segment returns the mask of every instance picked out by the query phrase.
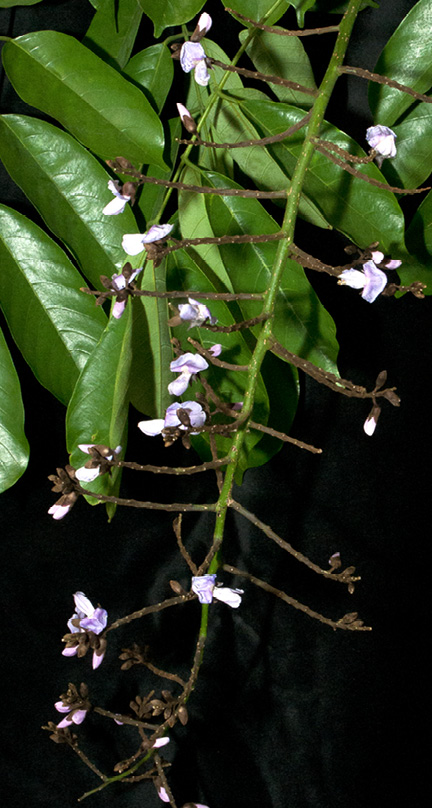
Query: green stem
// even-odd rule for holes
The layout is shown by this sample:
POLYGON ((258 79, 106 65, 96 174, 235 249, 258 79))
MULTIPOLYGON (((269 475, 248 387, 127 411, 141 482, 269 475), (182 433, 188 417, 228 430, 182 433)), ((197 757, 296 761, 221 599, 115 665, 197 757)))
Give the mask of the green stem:
MULTIPOLYGON (((294 237, 295 224, 303 183, 315 149, 313 139, 318 136, 326 108, 339 75, 338 68, 342 63, 348 44, 353 25, 360 8, 361 0, 352 0, 340 24, 340 29, 328 67, 320 87, 318 97, 314 103, 303 147, 294 172, 290 186, 287 190, 287 203, 282 228, 287 237, 279 243, 269 287, 267 291, 262 312, 269 317, 264 324, 258 338, 251 362, 248 386, 244 398, 243 415, 251 416, 260 369, 266 353, 271 347, 272 317, 281 277, 294 237)), ((247 426, 247 420, 236 434, 229 455, 231 462, 227 469, 217 506, 214 539, 222 543, 226 515, 231 499, 231 492, 239 456, 245 437, 247 426)), ((220 567, 220 550, 211 562, 208 572, 213 574, 220 567)))

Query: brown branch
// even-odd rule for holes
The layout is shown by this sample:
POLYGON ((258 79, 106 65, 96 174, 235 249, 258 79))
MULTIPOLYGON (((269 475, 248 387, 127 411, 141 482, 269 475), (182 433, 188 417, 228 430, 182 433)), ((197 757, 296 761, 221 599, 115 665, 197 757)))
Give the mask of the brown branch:
POLYGON ((170 598, 155 604, 143 608, 117 620, 106 628, 106 633, 117 628, 122 625, 128 624, 133 621, 149 614, 164 610, 166 608, 187 602, 196 599, 196 595, 192 592, 186 594, 170 598))
POLYGON ((133 499, 117 497, 101 494, 79 487, 76 489, 80 494, 92 497, 102 502, 111 502, 123 506, 172 512, 203 511, 215 512, 217 508, 217 503, 202 504, 188 503, 160 503, 140 501, 133 499))
POLYGON ((334 276, 339 276, 341 268, 325 264, 318 259, 310 255, 293 244, 289 246, 290 252, 290 257, 298 263, 299 263, 304 267, 308 268, 334 276))
POLYGON ((266 524, 236 501, 230 499, 229 506, 231 507, 263 532, 266 536, 274 541, 298 561, 325 578, 344 583, 348 585, 361 580, 360 576, 353 576, 354 568, 350 567, 340 573, 336 573, 330 570, 324 570, 299 551, 295 550, 290 543, 280 537, 270 526, 266 524))
POLYGON ((203 323, 200 327, 215 332, 229 333, 244 329, 250 328, 271 318, 272 314, 264 313, 253 318, 235 323, 229 326, 220 326, 203 323))
POLYGON ((183 239, 180 241, 176 241, 174 245, 163 249, 160 252, 161 257, 165 257, 168 254, 179 249, 187 248, 191 246, 211 244, 215 244, 218 246, 226 244, 242 244, 263 243, 282 240, 287 237, 283 230, 275 233, 254 235, 250 234, 241 234, 230 236, 210 237, 183 239))
POLYGON ((227 457, 206 462, 199 465, 182 467, 162 467, 150 465, 144 465, 131 461, 117 461, 112 464, 116 466, 128 468, 139 471, 151 472, 155 474, 182 475, 189 475, 215 469, 221 466, 227 465, 232 461, 227 457))
POLYGON ((349 173, 356 177, 365 181, 374 186, 397 193, 411 195, 421 193, 430 190, 432 186, 427 186, 419 188, 410 189, 406 189, 384 183, 373 178, 355 169, 345 161, 338 158, 328 149, 321 144, 321 141, 317 140, 316 143, 316 150, 320 153, 327 157, 334 163, 342 168, 349 173))
MULTIPOLYGON (((152 663, 146 660, 142 660, 142 664, 146 667, 153 673, 159 677, 164 678, 177 683, 184 687, 186 684, 183 679, 179 676, 177 674, 165 671, 157 667, 152 663)), ((154 727, 151 728, 154 729, 154 727)))
POLYGON ((221 189, 205 186, 190 185, 182 182, 170 181, 144 175, 132 168, 128 168, 118 165, 116 161, 107 161, 107 163, 114 171, 134 177, 138 179, 140 184, 144 184, 148 183, 190 192, 226 196, 234 196, 248 198, 285 198, 287 194, 287 190, 275 191, 267 191, 226 188, 221 189))
POLYGON ((372 162, 377 155, 376 151, 372 149, 370 153, 367 156, 361 157, 354 155, 330 141, 319 138, 314 141, 330 151, 333 151, 346 160, 346 161, 355 163, 364 164, 372 162))
POLYGON ((191 572, 193 576, 197 576, 197 568, 182 541, 181 532, 182 514, 178 514, 176 518, 173 523, 173 529, 176 537, 180 552, 191 572))
POLYGON ((249 421, 249 427, 262 432, 268 434, 285 442, 288 442, 313 453, 322 453, 322 449, 318 448, 294 438, 284 433, 274 429, 252 421, 249 421))
POLYGON ((94 707, 93 711, 105 717, 107 717, 115 721, 120 721, 124 724, 132 726, 143 729, 155 730, 155 726, 152 724, 143 721, 139 719, 134 719, 128 716, 123 715, 118 713, 114 713, 110 711, 103 708, 98 707, 94 707))
POLYGON ((284 592, 275 588, 266 582, 246 572, 227 564, 223 564, 222 569, 235 575, 243 577, 250 581, 260 588, 272 594, 281 599, 290 605, 322 623, 330 626, 334 629, 338 629, 362 631, 372 631, 371 627, 364 626, 362 621, 357 618, 357 613, 352 613, 345 615, 339 621, 334 621, 309 608, 295 599, 289 596, 284 592))
POLYGON ((250 23, 255 27, 270 33, 287 36, 305 36, 318 35, 328 33, 339 32, 339 25, 330 26, 318 28, 290 30, 277 28, 260 23, 244 15, 233 9, 226 7, 225 10, 234 16, 240 19, 250 23))
POLYGON ((432 103, 432 97, 419 93, 406 85, 400 83, 385 76, 357 67, 353 67, 345 65, 337 68, 339 73, 343 73, 367 79, 374 82, 383 84, 392 87, 408 94, 414 98, 428 103, 432 103))
POLYGON ((78 756, 83 763, 104 782, 109 778, 101 772, 90 760, 87 756, 79 747, 77 742, 69 744, 69 745, 78 756))
MULTIPOLYGON (((219 359, 219 358, 212 355, 211 351, 207 350, 197 341, 190 337, 188 337, 188 342, 203 356, 210 362, 216 366, 229 370, 238 371, 249 371, 249 365, 239 365, 226 362, 219 359)), ((223 465, 222 461, 218 460, 216 465, 223 465)), ((230 462, 228 458, 226 458, 227 463, 230 462)))
POLYGON ((318 95, 318 90, 303 86, 298 83, 277 76, 264 74, 258 71, 251 70, 232 65, 228 65, 218 60, 211 57, 205 57, 208 64, 217 66, 227 71, 243 75, 250 78, 263 81, 281 86, 285 86, 295 91, 315 97, 318 95))
POLYGON ((220 143, 202 140, 198 134, 194 139, 183 139, 175 138, 181 144, 193 146, 202 146, 210 148, 222 148, 227 149, 244 148, 254 146, 263 146, 282 141, 294 134, 306 125, 312 115, 310 111, 297 123, 293 125, 283 132, 276 135, 268 136, 262 138, 236 142, 228 142, 220 143))
POLYGON ((164 772, 162 764, 161 759, 158 753, 154 753, 154 759, 158 773, 158 776, 163 787, 168 797, 169 803, 173 808, 177 808, 173 795, 164 772))

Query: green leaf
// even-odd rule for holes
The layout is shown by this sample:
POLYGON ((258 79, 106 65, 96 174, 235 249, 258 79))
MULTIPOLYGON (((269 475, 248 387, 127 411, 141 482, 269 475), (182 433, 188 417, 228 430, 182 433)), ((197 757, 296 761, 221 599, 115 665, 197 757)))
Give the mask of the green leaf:
MULTIPOLYGON (((229 7, 238 12, 256 21, 260 20, 276 5, 274 0, 230 0, 229 7)), ((283 16, 289 6, 295 6, 300 0, 280 0, 275 9, 266 19, 266 23, 271 25, 283 16)), ((225 0, 222 0, 223 5, 226 5, 225 0)))
MULTIPOLYGON (((175 329, 175 337, 181 340, 183 349, 195 351, 187 342, 187 337, 191 336, 202 344, 207 349, 217 342, 224 346, 220 359, 235 364, 249 365, 251 358, 251 350, 243 332, 221 333, 214 334, 203 329, 189 329, 185 324, 175 329)), ((191 256, 185 250, 179 250, 167 256, 167 284, 169 288, 212 292, 216 290, 204 271, 196 264, 191 256)), ((221 399, 227 403, 235 403, 243 400, 247 381, 247 372, 221 369, 210 365, 209 369, 205 372, 206 378, 221 399)), ((246 437, 239 461, 239 473, 238 484, 244 471, 251 466, 266 462, 270 455, 262 454, 259 462, 252 462, 251 452, 262 438, 262 433, 251 430, 246 437)), ((268 397, 260 374, 255 400, 253 415, 255 421, 266 424, 268 419, 269 407, 268 397)), ((236 322, 226 302, 212 300, 209 304, 212 315, 217 317, 219 324, 230 325, 236 322)), ((210 459, 208 439, 202 435, 194 440, 194 446, 204 459, 210 459)), ((227 453, 232 440, 218 436, 217 443, 219 450, 222 454, 227 453)), ((189 388, 183 396, 183 400, 189 400, 195 396, 189 388)), ((171 381, 176 377, 171 373, 171 381)))
POLYGON ((399 187, 412 188, 417 187, 427 180, 432 170, 432 105, 425 103, 418 103, 404 116, 401 123, 393 126, 394 131, 397 136, 397 157, 385 161, 383 166, 388 182, 399 187))
MULTIPOLYGON (((258 70, 266 74, 275 75, 298 83, 312 89, 316 89, 316 86, 310 62, 305 50, 299 38, 294 36, 290 37, 285 37, 258 30, 255 37, 245 50, 258 70)), ((313 98, 309 96, 286 87, 270 84, 270 88, 279 100, 309 109, 313 104, 313 98)), ((241 31, 239 37, 242 44, 248 35, 248 31, 241 31)))
MULTIPOLYGON (((230 91, 230 96, 225 95, 212 109, 208 117, 217 142, 236 142, 253 139, 259 139, 261 135, 251 121, 243 112, 242 105, 244 99, 260 98, 266 100, 266 96, 259 91, 252 89, 244 89, 240 77, 234 73, 225 84, 224 91, 230 91)), ((260 190, 279 190, 288 188, 287 175, 273 158, 268 149, 258 146, 233 149, 230 153, 232 158, 244 173, 251 178, 260 190)), ((303 218, 319 227, 328 228, 328 223, 316 206, 303 194, 300 205, 300 213, 303 218)), ((227 56, 213 41, 205 39, 205 52, 212 57, 225 62, 229 61, 227 56)), ((191 112, 200 108, 196 82, 192 82, 187 104, 191 112)), ((220 67, 213 71, 215 83, 219 82, 225 73, 220 67)))
POLYGON ((0 116, 0 156, 13 180, 20 186, 54 234, 63 241, 76 258, 86 276, 95 287, 101 288, 100 275, 111 276, 123 267, 126 257, 121 245, 123 234, 137 232, 137 225, 129 204, 121 215, 107 216, 102 213, 103 208, 113 197, 107 186, 109 176, 97 160, 72 137, 53 125, 30 117, 14 115, 0 116))
POLYGON ((428 295, 432 294, 432 192, 429 192, 417 210, 406 232, 406 243, 409 250, 418 261, 412 265, 404 261, 401 267, 397 271, 403 285, 407 285, 415 281, 420 281, 427 284, 427 288, 423 291, 428 295))
MULTIPOLYGON (((169 370, 169 365, 173 358, 173 353, 170 341, 170 330, 168 326, 169 313, 167 300, 162 298, 140 297, 136 304, 143 311, 134 316, 139 319, 134 322, 134 361, 131 385, 131 399, 134 406, 140 411, 151 417, 162 417, 171 401, 167 387, 173 376, 169 370)), ((151 291, 166 291, 164 263, 155 269, 152 261, 147 261, 144 270, 141 288, 151 291)))
MULTIPOLYGON (((203 238, 215 236, 208 216, 206 195, 182 191, 179 195, 179 220, 183 238, 203 238)), ((199 245, 193 248, 189 248, 189 252, 194 254, 195 262, 204 262, 221 282, 228 291, 233 291, 231 281, 220 255, 217 245, 207 244, 209 245, 199 245)), ((198 185, 201 183, 201 173, 197 170, 188 167, 182 175, 182 182, 198 185)))
POLYGON ((29 447, 24 431, 24 411, 18 377, 3 334, 0 328, 0 492, 9 488, 21 477, 27 467, 29 455, 29 447))
POLYGON ((71 36, 52 31, 42 31, 27 34, 5 44, 3 51, 3 63, 8 76, 15 89, 24 101, 56 119, 82 143, 104 159, 123 156, 136 165, 152 162, 164 167, 162 155, 164 142, 162 126, 158 117, 143 94, 111 67, 71 36))
POLYGON ((18 6, 30 6, 42 2, 42 0, 0 0, 0 8, 8 8, 18 6))
POLYGON ((81 292, 82 278, 59 246, 50 239, 40 228, 20 214, 5 206, 0 206, 0 259, 2 270, 0 274, 0 302, 13 337, 23 355, 41 384, 64 403, 68 402, 79 374, 98 341, 107 318, 101 308, 95 306, 93 298, 81 292))
POLYGON ((140 24, 142 16, 142 10, 137 0, 108 0, 96 12, 83 40, 83 44, 115 68, 124 68, 130 56, 140 24))
MULTIPOLYGON (((138 207, 144 217, 146 222, 150 223, 158 219, 167 190, 164 186, 149 183, 144 185, 138 199, 138 207)), ((176 161, 179 145, 176 139, 181 137, 181 126, 180 117, 168 120, 167 124, 169 131, 169 138, 167 135, 167 154, 169 149, 170 164, 174 165, 176 161)), ((171 180, 172 175, 172 169, 165 170, 153 165, 149 165, 145 171, 146 175, 159 179, 171 180)))
MULTIPOLYGON (((425 93, 432 85, 432 62, 430 57, 432 46, 432 6, 430 0, 420 0, 414 6, 395 31, 382 52, 375 68, 375 72, 406 85, 421 93, 425 93)), ((369 100, 375 123, 391 126, 415 101, 411 96, 394 88, 371 82, 369 88, 369 100)))
POLYGON ((165 42, 149 47, 136 54, 128 63, 123 72, 128 78, 142 89, 155 110, 159 113, 163 107, 172 83, 174 72, 173 61, 169 50, 165 42))
POLYGON ((165 28, 178 25, 189 22, 204 6, 206 0, 182 0, 181 3, 176 0, 139 0, 142 9, 145 13, 154 23, 154 35, 156 39, 160 37, 165 28))
MULTIPOLYGON (((104 444, 114 449, 120 444, 125 451, 126 430, 128 410, 128 386, 131 363, 131 306, 128 304, 122 317, 118 320, 111 317, 100 339, 81 374, 77 382, 67 410, 66 421, 66 436, 71 465, 77 468, 84 465, 88 458, 77 446, 82 443, 104 444)), ((91 483, 86 483, 82 486, 94 492, 117 496, 121 478, 121 469, 113 469, 112 475, 102 475, 91 483)), ((90 504, 98 504, 98 500, 88 497, 90 504)))
MULTIPOLYGON (((350 175, 324 155, 315 153, 304 182, 304 193, 321 212, 331 224, 359 246, 364 247, 375 241, 379 241, 381 250, 389 254, 403 248, 404 217, 394 194, 350 175)), ((303 118, 304 111, 284 104, 267 101, 241 101, 241 107, 252 119, 264 136, 284 131, 303 118)), ((290 137, 269 147, 269 151, 283 168, 288 177, 292 176, 303 145, 304 129, 290 137)), ((324 140, 329 140, 351 153, 365 154, 352 139, 332 125, 324 122, 321 135, 324 140)), ((360 166, 360 171, 385 183, 385 179, 375 165, 360 166)))
MULTIPOLYGON (((307 279, 301 266, 292 260, 288 260, 282 276, 274 321, 274 336, 287 349, 325 369, 337 373, 336 361, 338 346, 336 339, 334 322, 319 300, 307 279)), ((221 244, 219 249, 236 292, 265 292, 269 284, 277 247, 276 242, 249 244, 221 244)), ((209 210, 211 223, 216 236, 243 234, 260 234, 278 232, 280 228, 257 200, 248 198, 210 196, 209 210)), ((241 301, 241 308, 245 319, 252 318, 260 313, 262 303, 255 301, 241 301)), ((214 172, 206 172, 208 183, 220 187, 241 187, 214 172)))

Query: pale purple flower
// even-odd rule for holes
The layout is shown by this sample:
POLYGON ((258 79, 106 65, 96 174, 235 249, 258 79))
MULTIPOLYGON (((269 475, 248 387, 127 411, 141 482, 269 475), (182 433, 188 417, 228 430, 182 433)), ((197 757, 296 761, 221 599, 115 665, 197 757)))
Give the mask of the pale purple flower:
POLYGON ((170 799, 166 790, 163 786, 160 786, 157 790, 159 798, 164 802, 169 803, 170 799))
POLYGON ((103 214, 108 215, 116 215, 123 212, 127 203, 131 200, 131 195, 123 195, 121 192, 121 187, 119 181, 108 180, 108 188, 114 195, 114 199, 109 202, 103 209, 103 214))
POLYGON ((157 738, 154 742, 152 748, 160 748, 168 744, 170 741, 169 737, 165 736, 163 737, 157 738))
POLYGON ((203 604, 208 604, 212 602, 213 598, 213 591, 215 586, 216 574, 207 574, 205 575, 192 577, 192 582, 191 587, 193 592, 198 595, 199 602, 203 604))
MULTIPOLYGON (((124 273, 113 275, 111 281, 111 287, 114 291, 119 293, 119 297, 114 304, 112 311, 113 317, 118 320, 124 312, 127 300, 127 294, 123 297, 122 293, 135 279, 142 270, 142 267, 140 267, 127 273, 127 277, 124 273)), ((130 264, 125 265, 130 268, 130 264)))
POLYGON ((221 355, 223 349, 221 344, 215 344, 206 350, 214 357, 217 357, 221 355))
POLYGON ((50 507, 48 511, 48 514, 52 515, 54 520, 59 520, 66 516, 71 509, 73 505, 69 504, 62 505, 58 503, 56 503, 50 507))
POLYGON ((127 254, 132 255, 136 255, 143 251, 145 244, 160 241, 166 238, 173 228, 173 225, 169 224, 162 225, 153 225, 143 234, 124 234, 122 241, 122 247, 127 254))
POLYGON ((392 158, 396 156, 396 149, 395 140, 397 136, 394 131, 388 127, 381 125, 376 125, 367 129, 366 134, 366 139, 371 148, 375 150, 378 155, 376 159, 378 166, 381 167, 382 163, 385 158, 392 158))
POLYGON ((201 371, 206 370, 209 366, 206 360, 201 355, 188 352, 169 363, 171 372, 179 372, 180 374, 177 379, 168 385, 168 390, 171 395, 180 396, 184 393, 187 388, 192 377, 201 371))
POLYGON ((238 608, 241 602, 241 596, 245 590, 225 587, 215 585, 216 574, 208 574, 201 576, 193 576, 192 581, 191 588, 198 596, 200 603, 207 604, 211 603, 213 599, 219 600, 232 608, 238 608))
POLYGON ((200 42, 187 41, 183 43, 180 53, 180 63, 184 72, 188 73, 192 70, 194 70, 195 81, 202 86, 207 86, 210 78, 206 62, 206 55, 203 47, 200 42))
MULTIPOLYGON (((212 25, 212 18, 208 13, 204 12, 200 16, 197 23, 196 30, 199 34, 200 38, 206 35, 210 29, 212 25)), ((195 36, 195 31, 194 34, 195 36)))
POLYGON ((190 322, 189 329, 200 326, 208 320, 211 325, 213 325, 217 322, 217 318, 213 317, 208 307, 207 306, 192 298, 188 298, 188 304, 179 304, 178 310, 181 320, 190 322))
MULTIPOLYGON (((94 460, 91 466, 86 465, 76 470, 75 477, 81 481, 90 482, 96 479, 101 473, 105 473, 108 469, 106 465, 103 469, 101 463, 97 464, 94 460)), ((78 448, 86 454, 92 454, 89 450, 99 445, 96 444, 79 444, 78 448)), ((121 452, 122 447, 119 445, 111 454, 104 454, 104 460, 111 461, 113 457, 121 452)))
POLYGON ((84 720, 87 714, 87 710, 81 709, 73 709, 73 706, 70 704, 65 704, 61 701, 55 703, 56 710, 62 713, 67 713, 71 715, 66 717, 56 726, 59 728, 66 728, 70 727, 73 723, 77 725, 81 724, 84 720))
POLYGON ((345 270, 339 275, 338 283, 342 285, 346 285, 352 288, 363 290, 361 296, 367 301, 372 303, 384 289, 388 280, 386 274, 375 265, 374 261, 370 260, 365 263, 362 270, 352 269, 345 270))
MULTIPOLYGON (((147 421, 142 421, 138 423, 139 429, 145 434, 149 436, 155 436, 161 434, 164 428, 175 427, 185 430, 186 426, 182 424, 180 420, 177 416, 178 409, 184 410, 188 413, 190 422, 192 426, 198 428, 204 425, 206 418, 206 414, 200 404, 195 401, 187 401, 185 402, 175 402, 167 408, 164 419, 155 419, 147 421)), ((193 432, 190 434, 198 434, 193 432)))
MULTIPOLYGON (((88 631, 98 635, 104 630, 107 624, 107 611, 99 607, 95 608, 89 599, 81 592, 74 593, 75 608, 76 610, 70 619, 67 624, 71 634, 80 633, 88 631)), ((61 653, 65 656, 73 656, 77 654, 79 645, 66 646, 61 653)), ((92 664, 94 670, 99 666, 103 659, 104 653, 98 653, 94 649, 92 664)))
MULTIPOLYGON (((386 269, 397 269, 402 265, 402 261, 398 259, 389 259, 383 263, 386 269)), ((383 253, 379 250, 372 250, 372 259, 375 264, 379 264, 383 262, 385 257, 383 253)))

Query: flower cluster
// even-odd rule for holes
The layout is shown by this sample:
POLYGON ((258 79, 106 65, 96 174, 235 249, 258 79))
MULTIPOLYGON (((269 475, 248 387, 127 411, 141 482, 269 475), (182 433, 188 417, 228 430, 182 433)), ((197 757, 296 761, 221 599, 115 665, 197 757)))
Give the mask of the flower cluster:
POLYGON ((92 482, 100 475, 111 472, 111 463, 116 455, 120 454, 122 447, 119 445, 113 450, 106 446, 101 444, 78 444, 78 448, 83 452, 90 455, 91 459, 82 467, 75 471, 75 477, 82 482, 92 482))
POLYGON ((76 655, 80 657, 85 655, 90 646, 93 650, 92 668, 97 669, 103 660, 106 646, 106 640, 100 636, 106 627, 108 615, 106 610, 100 607, 95 608, 82 591, 74 593, 75 611, 67 624, 70 632, 64 636, 65 647, 61 653, 65 656, 70 657, 76 655))
POLYGON ((201 44, 201 39, 206 36, 212 25, 212 20, 209 14, 203 13, 200 17, 196 28, 189 41, 184 42, 180 51, 180 63, 184 72, 188 73, 193 70, 195 81, 202 86, 207 86, 209 82, 210 76, 208 72, 206 56, 203 46, 201 44))
POLYGON ((361 269, 352 268, 343 270, 340 275, 338 281, 339 285, 346 285, 356 289, 362 289, 361 297, 371 304, 382 293, 387 284, 387 275, 380 267, 390 270, 398 268, 402 262, 397 259, 385 259, 384 254, 378 250, 372 250, 371 259, 364 262, 361 269))
POLYGON ((71 727, 72 724, 79 725, 84 721, 87 713, 91 707, 88 697, 88 688, 82 682, 78 690, 74 684, 70 684, 66 693, 61 695, 59 701, 55 702, 55 707, 58 712, 66 714, 64 718, 57 724, 57 729, 65 729, 71 727))

